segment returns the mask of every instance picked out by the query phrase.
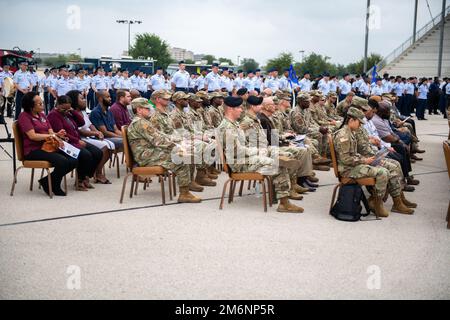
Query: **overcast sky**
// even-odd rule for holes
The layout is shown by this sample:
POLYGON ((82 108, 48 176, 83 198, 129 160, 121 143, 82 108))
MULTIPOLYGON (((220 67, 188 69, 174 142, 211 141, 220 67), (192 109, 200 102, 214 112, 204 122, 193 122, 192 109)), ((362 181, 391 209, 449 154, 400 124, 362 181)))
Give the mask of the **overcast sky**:
MULTIPOLYGON (((107 1, 97 0, 64 0, 56 1, 0 0, 4 13, 0 22, 0 48, 10 48, 18 45, 21 49, 45 52, 77 53, 80 47, 82 56, 95 57, 102 55, 120 56, 127 48, 128 26, 116 24, 116 19, 135 19, 144 21, 142 25, 133 25, 131 34, 148 32, 155 33, 168 42, 171 46, 185 48, 196 53, 212 54, 218 57, 227 57, 236 62, 238 56, 252 58, 263 64, 269 59, 276 56, 281 52, 292 52, 297 60, 301 59, 300 49, 307 53, 314 52, 329 56, 334 63, 346 64, 361 58, 364 53, 364 43, 366 0, 227 0, 173 0, 165 1, 111 0, 107 1), (79 26, 76 17, 76 11, 67 12, 72 5, 80 10, 79 26)), ((370 32, 369 51, 386 55, 412 35, 414 7, 414 0, 371 0, 376 14, 371 22, 374 27, 370 32)), ((431 19, 425 0, 419 0, 418 29, 431 19)), ((428 0, 433 16, 439 14, 443 0, 428 0)))

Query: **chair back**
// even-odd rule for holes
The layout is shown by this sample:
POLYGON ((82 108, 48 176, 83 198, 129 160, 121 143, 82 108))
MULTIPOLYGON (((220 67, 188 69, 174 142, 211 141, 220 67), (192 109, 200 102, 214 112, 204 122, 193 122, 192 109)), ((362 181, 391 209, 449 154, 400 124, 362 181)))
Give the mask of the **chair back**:
POLYGON ((125 157, 125 161, 127 166, 130 170, 130 172, 133 168, 135 164, 130 147, 127 135, 128 130, 128 126, 122 126, 121 130, 122 134, 123 141, 123 145, 125 157))
POLYGON ((444 141, 443 145, 447 168, 449 177, 450 179, 450 141, 444 141))
POLYGON ((231 168, 228 166, 226 161, 225 154, 223 148, 221 139, 216 137, 216 149, 219 154, 220 164, 222 164, 223 168, 223 171, 229 174, 233 173, 232 172, 231 168))
POLYGON ((17 155, 17 159, 22 162, 24 161, 23 142, 23 137, 19 127, 17 121, 15 121, 12 123, 12 127, 15 145, 17 155))
POLYGON ((338 169, 338 165, 337 158, 334 145, 333 137, 330 134, 328 137, 328 141, 330 150, 331 158, 335 175, 338 179, 340 179, 340 175, 338 169))

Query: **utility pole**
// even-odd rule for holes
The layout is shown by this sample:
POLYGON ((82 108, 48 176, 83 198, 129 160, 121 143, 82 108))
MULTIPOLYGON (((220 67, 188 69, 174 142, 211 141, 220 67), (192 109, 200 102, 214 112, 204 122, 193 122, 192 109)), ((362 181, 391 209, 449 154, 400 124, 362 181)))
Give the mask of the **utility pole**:
POLYGON ((440 29, 441 27, 440 34, 439 54, 438 63, 438 77, 441 77, 442 73, 442 66, 443 52, 444 34, 446 6, 446 0, 443 0, 442 3, 441 24, 440 29))
POLYGON ((417 25, 418 9, 418 0, 415 0, 415 9, 414 18, 413 35, 413 43, 417 42, 416 41, 417 25))
POLYGON ((367 6, 366 21, 366 25, 365 44, 364 65, 364 73, 367 72, 367 68, 368 52, 369 33, 369 28, 370 10, 370 0, 367 0, 367 6))

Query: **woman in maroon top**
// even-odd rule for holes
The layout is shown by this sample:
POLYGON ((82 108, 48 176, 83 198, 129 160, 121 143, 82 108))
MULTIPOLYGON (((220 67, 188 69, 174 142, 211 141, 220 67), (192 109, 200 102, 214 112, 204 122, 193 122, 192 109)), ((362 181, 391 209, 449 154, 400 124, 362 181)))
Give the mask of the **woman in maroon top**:
POLYGON ((87 191, 94 188, 88 180, 93 177, 96 171, 98 165, 102 159, 103 155, 102 151, 93 145, 82 140, 78 130, 78 127, 84 126, 84 119, 81 114, 74 112, 71 105, 72 101, 66 94, 58 97, 56 107, 49 113, 48 118, 51 125, 54 130, 65 130, 68 144, 69 143, 80 150, 77 169, 78 175, 78 191, 87 191))
MULTIPOLYGON (((78 161, 62 152, 63 151, 53 152, 46 152, 41 149, 45 141, 49 137, 55 137, 62 143, 61 138, 65 138, 65 130, 60 130, 55 134, 43 111, 44 107, 43 102, 39 95, 35 92, 30 92, 25 94, 22 100, 22 106, 23 110, 18 119, 18 125, 23 137, 23 150, 25 160, 48 161, 55 167, 51 174, 52 188, 54 195, 59 196, 66 196, 65 192, 61 188, 61 182, 63 177, 77 166, 78 161)), ((49 194, 48 178, 44 176, 39 182, 45 192, 49 194)))

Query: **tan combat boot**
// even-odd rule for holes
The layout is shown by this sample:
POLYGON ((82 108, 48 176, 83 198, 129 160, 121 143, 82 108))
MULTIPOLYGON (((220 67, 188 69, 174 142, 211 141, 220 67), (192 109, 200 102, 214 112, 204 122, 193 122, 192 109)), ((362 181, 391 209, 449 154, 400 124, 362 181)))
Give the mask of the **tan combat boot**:
POLYGON ((371 195, 368 199, 368 204, 370 209, 374 211, 375 211, 375 199, 373 195, 371 195))
POLYGON ((197 174, 195 180, 195 182, 201 186, 205 186, 214 187, 218 184, 217 183, 210 179, 207 174, 206 169, 197 169, 197 174))
POLYGON ((285 197, 280 199, 280 203, 278 207, 277 211, 281 213, 303 213, 304 211, 304 209, 300 207, 294 205, 290 203, 288 197, 285 197))
POLYGON ((203 192, 204 190, 205 189, 194 181, 191 181, 191 182, 189 186, 189 190, 195 192, 203 192))
POLYGON ((319 171, 330 171, 330 167, 326 165, 313 165, 313 169, 319 171))
POLYGON ((301 186, 297 183, 297 179, 291 179, 291 189, 296 193, 300 195, 303 194, 307 193, 310 190, 301 186))
POLYGON ((402 191, 401 195, 401 199, 403 203, 406 207, 414 209, 417 208, 418 205, 415 203, 413 203, 407 200, 405 197, 404 193, 402 191))
POLYGON ((414 210, 410 208, 407 207, 402 201, 400 196, 396 197, 393 197, 394 204, 391 210, 393 212, 410 215, 414 214, 414 210))
POLYGON ((214 166, 210 166, 209 168, 209 172, 212 174, 216 175, 220 175, 221 173, 221 171, 217 170, 214 166))
POLYGON ((289 195, 289 199, 292 200, 303 200, 303 196, 297 193, 295 190, 291 189, 289 195))
POLYGON ((216 175, 212 173, 207 171, 207 177, 212 180, 216 180, 218 179, 218 175, 216 175))
POLYGON ((319 181, 319 179, 314 176, 310 176, 306 178, 308 179, 306 180, 308 180, 313 183, 318 183, 319 181))
POLYGON ((375 196, 374 199, 373 204, 374 202, 374 210, 378 217, 381 217, 386 218, 389 216, 389 212, 384 208, 384 204, 381 197, 377 196, 375 196))
POLYGON ((201 198, 197 197, 189 192, 189 187, 180 187, 180 194, 178 199, 178 203, 199 203, 203 200, 201 198))

